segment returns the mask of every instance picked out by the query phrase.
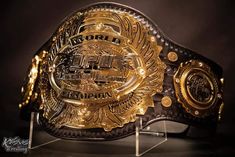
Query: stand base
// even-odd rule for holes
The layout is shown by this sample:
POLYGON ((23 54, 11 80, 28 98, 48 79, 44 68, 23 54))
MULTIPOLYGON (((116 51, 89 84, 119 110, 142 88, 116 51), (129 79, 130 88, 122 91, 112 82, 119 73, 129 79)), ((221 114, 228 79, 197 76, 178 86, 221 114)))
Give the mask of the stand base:
POLYGON ((29 135, 29 141, 28 150, 31 151, 46 147, 51 149, 60 150, 77 153, 81 153, 98 154, 102 153, 109 154, 118 154, 122 153, 129 154, 134 154, 135 149, 135 156, 141 156, 165 142, 167 141, 166 126, 165 121, 160 123, 156 126, 151 125, 145 129, 143 129, 142 124, 142 119, 140 116, 137 120, 136 125, 136 134, 122 139, 111 141, 94 142, 90 141, 80 141, 66 140, 54 137, 48 134, 39 126, 37 121, 38 113, 31 112, 31 115, 29 135), (162 132, 158 132, 159 129, 162 132))

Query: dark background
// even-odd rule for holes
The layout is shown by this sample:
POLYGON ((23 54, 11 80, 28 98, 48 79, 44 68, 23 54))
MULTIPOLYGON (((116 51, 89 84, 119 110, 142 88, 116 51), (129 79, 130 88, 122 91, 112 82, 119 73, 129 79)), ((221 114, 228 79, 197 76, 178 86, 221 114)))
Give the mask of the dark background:
MULTIPOLYGON (((167 148, 161 152, 157 152, 159 156, 166 156, 177 155, 182 156, 182 152, 190 152, 185 156, 222 156, 224 155, 235 156, 235 134, 234 136, 235 128, 234 124, 235 118, 235 105, 234 101, 235 85, 234 81, 235 79, 235 53, 234 48, 235 44, 234 40, 235 30, 235 1, 231 0, 196 0, 192 1, 186 0, 122 0, 112 0, 118 2, 128 5, 141 11, 155 21, 165 34, 174 41, 189 48, 214 61, 223 67, 224 71, 225 85, 224 89, 225 107, 222 120, 218 128, 217 135, 212 139, 202 144, 200 139, 199 144, 197 139, 193 145, 197 147, 187 149, 177 146, 177 151, 174 144, 173 146, 169 138, 168 147, 167 144, 162 147, 167 148)), ((93 2, 99 2, 96 0, 43 0, 39 1, 33 0, 10 0, 4 3, 2 1, 0 7, 1 12, 0 17, 0 84, 0 143, 3 137, 12 137, 21 134, 23 130, 27 136, 27 131, 28 123, 19 119, 18 106, 21 86, 32 57, 42 44, 47 41, 63 19, 72 12, 84 6, 93 2)))

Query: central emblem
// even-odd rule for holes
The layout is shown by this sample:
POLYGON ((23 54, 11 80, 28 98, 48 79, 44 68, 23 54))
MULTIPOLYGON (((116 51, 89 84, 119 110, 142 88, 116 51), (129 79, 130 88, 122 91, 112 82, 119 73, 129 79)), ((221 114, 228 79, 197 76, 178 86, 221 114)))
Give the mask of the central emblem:
POLYGON ((40 82, 42 102, 40 108, 43 112, 43 116, 57 127, 63 126, 82 129, 95 128, 103 128, 106 132, 117 127, 122 127, 124 124, 135 121, 138 114, 143 115, 146 111, 148 107, 154 107, 152 96, 162 91, 164 75, 165 65, 159 58, 161 47, 157 45, 153 28, 147 24, 147 21, 123 11, 106 8, 103 9, 90 9, 86 11, 77 13, 67 19, 58 29, 53 38, 51 46, 46 59, 43 61, 40 82))

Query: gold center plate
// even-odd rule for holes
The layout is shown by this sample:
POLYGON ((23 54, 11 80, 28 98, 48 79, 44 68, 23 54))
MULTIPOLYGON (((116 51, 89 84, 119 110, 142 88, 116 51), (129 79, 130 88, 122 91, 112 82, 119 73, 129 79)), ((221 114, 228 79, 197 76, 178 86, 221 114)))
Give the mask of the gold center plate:
POLYGON ((164 73, 166 65, 160 60, 159 55, 162 48, 157 44, 153 31, 144 19, 123 11, 106 8, 100 8, 98 9, 90 9, 83 12, 78 12, 66 19, 53 36, 51 45, 49 49, 46 58, 42 61, 40 83, 41 97, 42 101, 40 108, 43 112, 43 116, 57 127, 65 126, 73 128, 83 129, 88 128, 103 128, 106 132, 118 127, 122 127, 124 124, 135 121, 138 114, 143 115, 146 111, 148 107, 154 107, 152 96, 162 91, 164 73))

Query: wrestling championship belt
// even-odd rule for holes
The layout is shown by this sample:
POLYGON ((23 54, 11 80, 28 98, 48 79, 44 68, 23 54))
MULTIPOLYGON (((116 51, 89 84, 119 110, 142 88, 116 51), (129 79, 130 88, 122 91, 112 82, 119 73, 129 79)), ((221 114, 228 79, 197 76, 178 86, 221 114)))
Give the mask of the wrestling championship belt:
POLYGON ((29 117, 30 112, 38 112, 41 127, 54 136, 67 139, 86 140, 112 140, 127 136, 135 132, 135 121, 140 115, 144 127, 161 120, 167 120, 187 124, 194 127, 211 130, 215 130, 223 107, 223 93, 222 89, 223 83, 222 70, 220 66, 202 56, 171 41, 161 31, 151 20, 137 10, 115 3, 97 3, 81 9, 65 19, 52 36, 38 51, 33 58, 25 84, 22 88, 22 101, 19 105, 23 119, 29 117))

